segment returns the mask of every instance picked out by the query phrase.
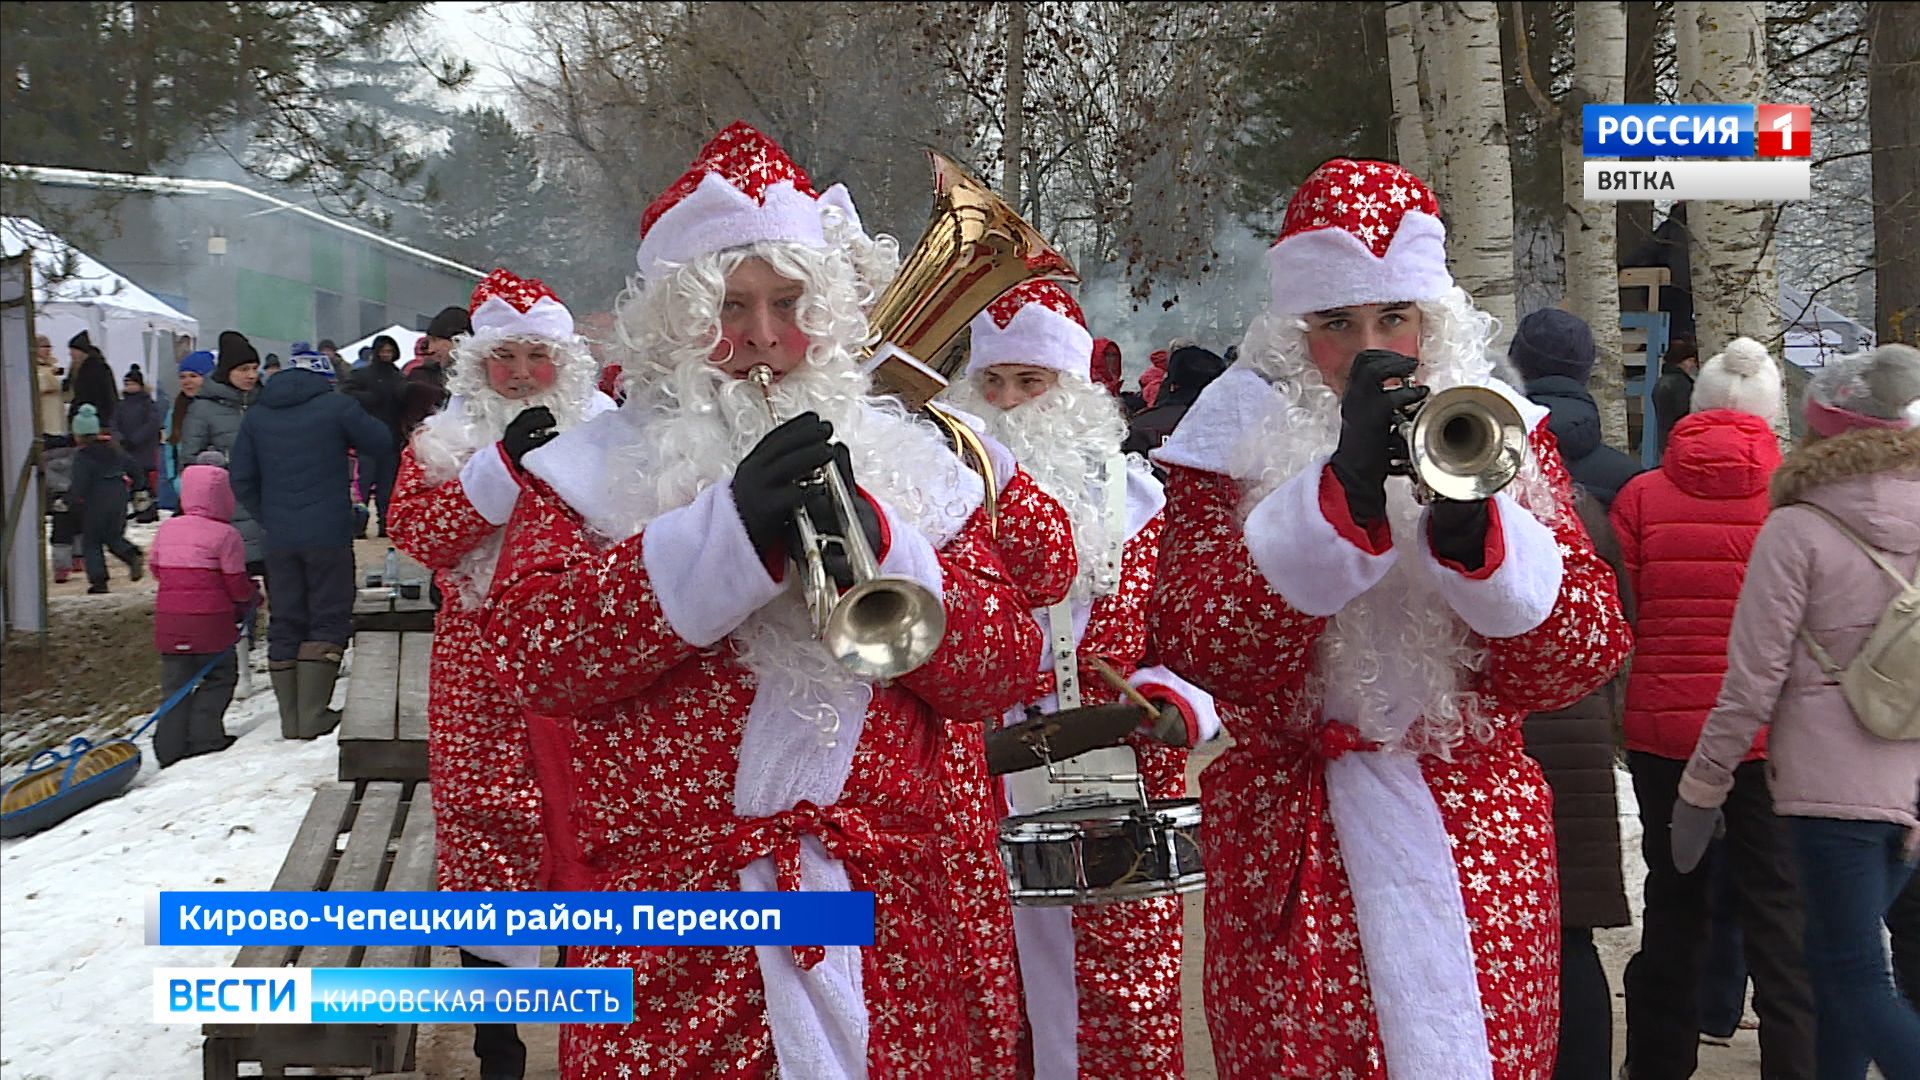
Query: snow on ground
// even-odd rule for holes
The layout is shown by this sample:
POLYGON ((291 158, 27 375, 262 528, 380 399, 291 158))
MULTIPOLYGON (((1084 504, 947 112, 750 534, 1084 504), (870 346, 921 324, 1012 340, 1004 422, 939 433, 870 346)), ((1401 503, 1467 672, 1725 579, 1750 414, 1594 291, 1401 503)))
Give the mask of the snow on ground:
MULTIPOLYGON (((229 966, 238 947, 158 947, 145 945, 145 909, 161 889, 265 889, 270 887, 314 792, 336 778, 338 746, 332 735, 306 743, 282 740, 272 693, 261 678, 252 697, 236 701, 226 716, 227 730, 241 739, 225 753, 191 759, 161 772, 144 737, 142 774, 127 792, 39 834, 0 843, 0 1080, 96 1080, 103 1077, 180 1078, 200 1076, 200 1026, 151 1023, 151 971, 158 967, 229 966)), ((335 705, 344 703, 345 672, 335 691, 335 705)))

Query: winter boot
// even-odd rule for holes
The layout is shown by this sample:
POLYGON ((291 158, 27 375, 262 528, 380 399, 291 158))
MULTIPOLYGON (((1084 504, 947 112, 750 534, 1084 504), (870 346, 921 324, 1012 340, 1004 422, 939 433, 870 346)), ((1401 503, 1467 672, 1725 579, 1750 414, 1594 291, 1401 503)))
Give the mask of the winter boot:
POLYGON ((294 661, 270 661, 269 674, 280 716, 282 737, 288 739, 300 738, 298 699, 298 664, 294 661))
POLYGON ((124 560, 128 568, 130 581, 138 582, 145 576, 146 566, 145 554, 139 548, 134 548, 132 555, 124 560))
POLYGON ((72 544, 53 544, 51 548, 51 557, 55 583, 65 583, 72 576, 74 559, 72 544))
POLYGON ((298 665, 298 710, 300 730, 299 738, 312 739, 333 731, 340 722, 341 713, 328 707, 344 653, 344 647, 330 642, 308 641, 300 645, 298 665))

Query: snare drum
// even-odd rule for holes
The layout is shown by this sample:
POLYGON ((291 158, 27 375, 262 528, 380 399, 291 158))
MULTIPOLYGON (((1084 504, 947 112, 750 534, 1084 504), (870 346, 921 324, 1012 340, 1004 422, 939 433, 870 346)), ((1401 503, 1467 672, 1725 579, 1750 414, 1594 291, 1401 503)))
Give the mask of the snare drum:
POLYGON ((999 848, 1008 873, 1013 903, 1025 906, 1092 906, 1121 901, 1181 894, 1201 889, 1205 883, 1199 844, 1201 809, 1197 799, 1156 800, 1144 806, 1135 801, 1059 808, 1008 818, 1001 823, 999 848))

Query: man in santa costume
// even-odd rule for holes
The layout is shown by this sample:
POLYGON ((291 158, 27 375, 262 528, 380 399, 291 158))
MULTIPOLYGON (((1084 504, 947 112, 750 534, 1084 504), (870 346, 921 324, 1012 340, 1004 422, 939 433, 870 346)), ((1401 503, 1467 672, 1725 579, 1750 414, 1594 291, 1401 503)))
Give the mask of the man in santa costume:
MULTIPOLYGON (((402 455, 388 526, 394 544, 435 573, 443 599, 435 620, 428 698, 429 770, 434 796, 438 887, 450 891, 507 891, 545 888, 541 797, 531 762, 524 718, 492 675, 490 657, 482 638, 481 610, 498 561, 502 532, 521 493, 515 466, 527 451, 613 404, 592 388, 596 366, 574 329, 572 315, 546 285, 497 268, 473 292, 470 305, 472 331, 457 338, 452 349, 448 407, 423 423, 402 455)), ((526 1051, 510 1025, 476 1025, 475 1049, 485 1076, 522 1076, 526 1051)), ((538 964, 538 948, 476 946, 462 952, 463 965, 538 964)))
POLYGON ((530 488, 516 507, 492 594, 488 631, 498 674, 517 701, 572 723, 566 780, 579 855, 597 887, 621 890, 863 890, 876 894, 873 947, 573 948, 569 963, 634 969, 637 1022, 564 1028, 561 1061, 567 1077, 949 1077, 962 1074, 966 1040, 951 964, 955 926, 937 846, 938 771, 946 737, 939 716, 994 713, 1017 699, 1042 644, 995 552, 982 509, 983 486, 931 426, 872 396, 853 352, 870 338, 863 306, 897 268, 897 248, 865 236, 844 188, 819 191, 775 143, 742 123, 711 140, 688 171, 644 213, 636 279, 615 306, 626 403, 525 455, 530 488), (827 467, 842 470, 883 571, 920 581, 942 603, 947 627, 928 662, 882 687, 840 667, 817 640, 790 565, 797 507, 824 529, 838 528, 812 477, 827 467), (763 364, 775 376, 767 399, 746 375, 763 364))
MULTIPOLYGON (((1041 658, 1021 703, 1002 714, 1006 725, 1026 720, 1026 705, 1050 713, 1122 700, 1096 670, 1099 663, 1120 674, 1160 708, 1125 745, 1078 755, 1067 766, 1076 773, 1141 774, 1150 800, 1185 797, 1185 750, 1219 731, 1210 696, 1162 667, 1142 668, 1147 647, 1145 610, 1158 557, 1164 498, 1145 464, 1120 453, 1127 426, 1116 398, 1092 381, 1093 342, 1077 302, 1057 284, 1041 280, 1014 288, 973 320, 967 377, 941 398, 955 408, 984 418, 986 431, 1069 516, 1079 570, 1065 599, 1033 611, 1034 620, 1057 647, 1041 658)), ((1023 907, 1011 909, 1034 1075, 1042 1080, 1123 1076, 1184 1077, 1180 994, 1182 903, 1170 896, 1086 907, 1023 907)), ((1002 813, 1026 814, 1059 806, 1070 794, 1135 799, 1131 785, 1053 784, 1043 768, 1007 774, 986 808, 994 837, 1002 813)), ((1000 891, 986 897, 1008 910, 1003 875, 1000 891)))
POLYGON ((1557 896, 1548 788, 1520 743, 1523 717, 1573 702, 1609 677, 1631 647, 1611 578, 1571 509, 1570 483, 1541 409, 1493 378, 1493 323, 1448 276, 1438 204, 1423 182, 1394 163, 1337 159, 1317 169, 1292 197, 1269 262, 1273 302, 1250 328, 1236 365, 1209 387, 1155 459, 1169 469, 1166 537, 1149 620, 1161 660, 1216 695, 1235 744, 1203 773, 1207 1013, 1222 1077, 1537 1078, 1552 1072, 1557 1029, 1557 896), (1420 505, 1412 495, 1394 419, 1431 391, 1467 384, 1490 386, 1515 405, 1529 430, 1527 459, 1516 481, 1489 500, 1420 505))

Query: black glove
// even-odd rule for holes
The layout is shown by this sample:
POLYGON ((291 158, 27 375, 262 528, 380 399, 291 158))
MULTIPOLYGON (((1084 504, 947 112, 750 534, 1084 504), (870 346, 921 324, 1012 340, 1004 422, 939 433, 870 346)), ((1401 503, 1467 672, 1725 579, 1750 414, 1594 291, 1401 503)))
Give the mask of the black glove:
POLYGON ((1177 705, 1163 701, 1157 702, 1158 714, 1147 726, 1147 734, 1156 741, 1171 747, 1188 748, 1190 738, 1185 715, 1177 705))
POLYGON ((1489 513, 1486 500, 1461 501, 1437 499, 1431 504, 1431 543, 1435 555, 1463 566, 1470 571, 1479 571, 1484 564, 1486 535, 1489 525, 1489 513))
MULTIPOLYGON (((850 496, 855 513, 869 549, 877 560, 880 555, 881 533, 879 517, 872 504, 858 494, 852 473, 849 448, 842 444, 834 444, 835 466, 850 496)), ((807 486, 804 507, 817 530, 824 534, 839 535, 839 523, 829 489, 824 484, 807 486)), ((828 570, 842 590, 851 587, 853 580, 850 562, 838 546, 829 546, 825 562, 828 570)), ((787 538, 789 554, 798 562, 805 555, 800 549, 798 533, 796 527, 790 529, 787 538)))
POLYGON ((739 464, 731 483, 735 504, 753 545, 762 555, 784 549, 790 551, 799 545, 789 539, 793 531, 793 512, 814 494, 801 483, 834 459, 831 424, 808 411, 790 419, 763 437, 739 464))
POLYGON ((1409 456, 1405 442, 1394 429, 1401 412, 1426 398, 1430 388, 1404 385, 1390 391, 1382 386, 1387 379, 1410 379, 1417 367, 1416 359, 1385 350, 1365 350, 1354 359, 1341 405, 1342 426, 1337 447, 1330 463, 1344 491, 1353 520, 1363 526, 1383 521, 1386 515, 1385 481, 1396 462, 1406 462, 1409 456))
POLYGON ((522 459, 526 453, 552 440, 557 434, 555 428, 556 422, 550 410, 543 406, 523 409, 508 426, 501 440, 502 446, 510 461, 516 468, 520 467, 522 459))

